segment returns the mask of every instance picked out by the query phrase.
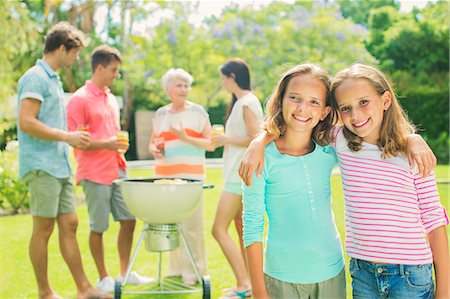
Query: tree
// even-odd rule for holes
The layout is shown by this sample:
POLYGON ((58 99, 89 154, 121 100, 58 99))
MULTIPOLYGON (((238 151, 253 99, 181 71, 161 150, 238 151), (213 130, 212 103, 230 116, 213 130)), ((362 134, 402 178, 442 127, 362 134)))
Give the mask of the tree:
POLYGON ((416 9, 410 13, 401 13, 389 7, 378 8, 371 11, 368 23, 370 34, 366 42, 368 51, 379 60, 381 68, 388 73, 396 84, 397 92, 400 96, 400 101, 411 119, 419 128, 421 133, 432 147, 440 163, 449 163, 449 112, 448 108, 449 92, 448 82, 449 78, 449 52, 448 1, 439 1, 435 3, 430 3, 421 10, 416 9), (438 110, 439 116, 435 117, 438 110))
POLYGON ((354 21, 355 23, 360 24, 366 27, 368 26, 368 20, 370 12, 373 9, 383 7, 391 7, 397 11, 399 10, 400 6, 400 2, 397 0, 378 0, 374 1, 350 0, 337 0, 343 17, 348 18, 354 21))

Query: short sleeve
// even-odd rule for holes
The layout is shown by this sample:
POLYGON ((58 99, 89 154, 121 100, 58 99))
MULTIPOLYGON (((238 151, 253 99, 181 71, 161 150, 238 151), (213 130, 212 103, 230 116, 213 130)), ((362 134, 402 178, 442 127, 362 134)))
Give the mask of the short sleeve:
POLYGON ((262 110, 261 106, 258 99, 256 97, 252 98, 248 97, 242 104, 242 107, 246 107, 255 115, 256 119, 260 120, 260 117, 262 110))
POLYGON ((29 98, 38 100, 42 102, 44 101, 44 96, 48 87, 46 81, 41 78, 37 73, 32 73, 25 75, 20 82, 18 99, 21 100, 29 98))

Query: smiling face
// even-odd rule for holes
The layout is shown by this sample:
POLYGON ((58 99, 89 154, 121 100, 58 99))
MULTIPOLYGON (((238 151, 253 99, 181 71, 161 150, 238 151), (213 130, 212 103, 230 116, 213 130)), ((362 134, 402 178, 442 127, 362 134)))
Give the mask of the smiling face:
POLYGON ((363 141, 373 144, 377 144, 380 137, 384 111, 390 107, 392 100, 390 91, 386 91, 381 95, 378 94, 370 83, 364 79, 347 79, 334 91, 340 117, 345 127, 353 133, 363 139, 363 141))
POLYGON ((175 77, 167 88, 167 93, 172 102, 179 103, 185 102, 189 93, 190 87, 189 82, 183 79, 175 77))
POLYGON ((320 121, 325 119, 328 114, 331 110, 330 106, 326 106, 326 87, 321 81, 311 74, 301 74, 292 78, 287 85, 282 104, 282 113, 286 126, 286 133, 291 132, 307 132, 311 133, 313 129, 320 121))

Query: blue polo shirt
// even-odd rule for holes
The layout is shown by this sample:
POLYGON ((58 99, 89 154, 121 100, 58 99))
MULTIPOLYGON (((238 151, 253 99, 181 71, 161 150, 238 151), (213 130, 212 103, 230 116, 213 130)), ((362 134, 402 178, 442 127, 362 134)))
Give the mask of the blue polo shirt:
POLYGON ((303 156, 292 156, 280 153, 273 141, 265 149, 265 162, 261 178, 254 176, 251 189, 244 185, 243 205, 244 244, 246 248, 255 242, 263 242, 263 237, 265 221, 264 214, 267 213, 268 225, 265 253, 264 272, 272 277, 285 282, 305 284, 316 283, 335 277, 344 267, 344 262, 340 236, 335 223, 332 209, 330 177, 332 169, 337 163, 337 158, 333 149, 316 144, 313 152, 303 156))
MULTIPOLYGON (((63 90, 59 75, 43 60, 39 59, 34 66, 27 71, 18 81, 18 101, 28 98, 39 100, 41 104, 37 119, 49 127, 67 131, 67 126, 66 111, 63 99, 63 90)), ((55 141, 49 141, 34 137, 22 131, 21 131, 19 123, 17 127, 19 146, 19 177, 22 178, 31 170, 42 170, 57 178, 67 178, 71 176, 71 171, 68 159, 68 153, 69 147, 67 143, 55 141)))

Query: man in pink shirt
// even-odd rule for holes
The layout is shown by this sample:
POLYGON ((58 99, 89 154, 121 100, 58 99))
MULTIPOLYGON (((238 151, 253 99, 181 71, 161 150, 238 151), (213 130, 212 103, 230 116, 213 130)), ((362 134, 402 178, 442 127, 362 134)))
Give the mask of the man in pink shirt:
MULTIPOLYGON (((135 218, 128 210, 122 198, 119 186, 112 183, 116 179, 126 177, 126 162, 123 154, 129 147, 128 140, 119 139, 117 136, 120 131, 120 111, 115 97, 111 92, 109 88, 119 75, 119 69, 121 62, 121 55, 119 50, 103 45, 94 49, 91 56, 92 75, 91 80, 86 81, 85 85, 75 92, 68 105, 67 110, 69 131, 82 130, 88 130, 91 136, 91 141, 86 150, 76 150, 75 155, 78 165, 76 176, 77 183, 82 185, 85 193, 90 223, 90 232, 89 241, 90 249, 99 273, 98 288, 108 292, 114 291, 114 278, 109 275, 105 265, 103 243, 103 234, 108 228, 110 211, 116 221, 120 221, 120 229, 118 239, 118 248, 121 271, 120 276, 124 277, 129 261, 135 225, 135 218)), ((145 284, 150 282, 154 279, 142 276, 132 271, 127 282, 131 284, 145 284)))

